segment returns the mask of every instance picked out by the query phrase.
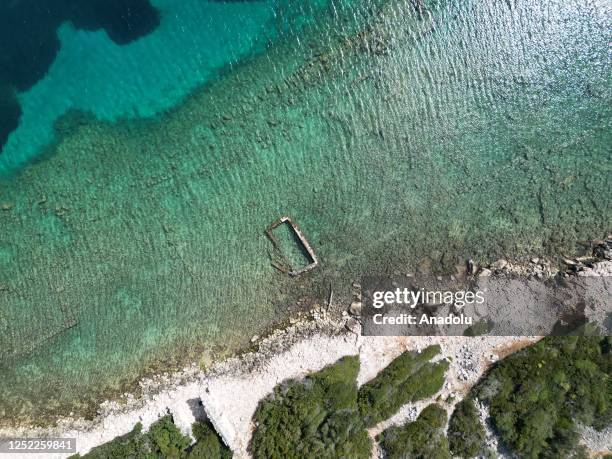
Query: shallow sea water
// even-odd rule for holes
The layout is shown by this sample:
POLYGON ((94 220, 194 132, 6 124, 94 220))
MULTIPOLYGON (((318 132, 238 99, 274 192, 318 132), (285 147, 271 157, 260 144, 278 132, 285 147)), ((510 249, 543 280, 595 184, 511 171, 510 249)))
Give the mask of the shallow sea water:
POLYGON ((0 417, 4 423, 90 408, 103 396, 122 390, 144 372, 198 359, 202 353, 220 355, 284 316, 299 297, 323 302, 330 286, 342 296, 361 275, 412 272, 417 268, 448 272, 469 257, 486 262, 500 256, 512 258, 575 253, 579 242, 604 235, 610 228, 611 132, 610 11, 605 2, 437 2, 419 16, 409 1, 334 2, 300 27, 200 88, 171 110, 143 120, 102 121, 80 114, 60 120, 61 139, 43 160, 0 182, 0 201, 12 207, 0 212, 0 417), (291 215, 308 237, 322 264, 312 272, 294 280, 271 267, 265 228, 280 215, 291 215))

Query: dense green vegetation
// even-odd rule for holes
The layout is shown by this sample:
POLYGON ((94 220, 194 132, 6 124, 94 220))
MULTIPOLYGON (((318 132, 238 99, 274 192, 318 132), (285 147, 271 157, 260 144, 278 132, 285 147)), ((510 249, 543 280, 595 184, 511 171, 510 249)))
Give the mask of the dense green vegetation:
POLYGON ((440 352, 438 344, 427 348, 420 353, 412 352, 405 352, 384 369, 372 380, 363 385, 359 391, 359 407, 364 419, 365 424, 368 428, 392 416, 401 406, 409 402, 429 397, 437 392, 443 386, 445 373, 449 363, 445 360, 431 364, 430 359, 440 352))
POLYGON ((183 435, 173 423, 171 416, 165 416, 151 426, 147 434, 152 451, 154 457, 175 458, 184 457, 183 451, 190 445, 191 441, 189 437, 183 435))
POLYGON ((276 387, 272 394, 260 402, 254 417, 257 426, 251 442, 251 452, 256 459, 327 458, 335 458, 342 457, 356 459, 370 457, 371 443, 358 411, 356 378, 359 368, 359 357, 344 357, 334 364, 301 380, 291 380, 276 387))
POLYGON ((291 380, 276 387, 273 394, 260 402, 254 418, 257 427, 251 442, 251 452, 256 459, 295 458, 370 458, 371 444, 365 428, 391 416, 405 403, 431 396, 441 388, 448 362, 432 363, 428 361, 439 352, 439 346, 432 346, 419 353, 405 352, 358 391, 356 380, 359 368, 359 357, 344 357, 334 364, 301 380, 291 380))
POLYGON ((192 447, 187 457, 190 459, 230 459, 234 456, 231 451, 222 441, 212 425, 208 422, 199 422, 193 424, 192 432, 197 442, 192 447))
POLYGON ((101 459, 127 458, 152 459, 162 458, 183 459, 230 459, 232 455, 231 451, 223 444, 210 424, 206 422, 198 422, 193 425, 193 432, 197 442, 190 448, 191 440, 188 436, 184 436, 174 424, 170 415, 163 417, 153 424, 147 433, 142 433, 142 424, 138 423, 131 432, 93 449, 84 456, 76 455, 72 458, 101 459))
POLYGON ((118 437, 107 443, 93 449, 87 454, 83 456, 77 455, 71 457, 70 459, 83 457, 89 459, 117 458, 134 457, 152 457, 149 454, 150 450, 146 436, 142 432, 142 427, 141 423, 137 423, 131 432, 125 435, 118 437))
POLYGON ((498 362, 472 391, 466 399, 457 405, 449 423, 448 434, 450 449, 454 455, 466 458, 474 457, 483 453, 485 434, 475 406, 475 399, 485 402, 489 408, 492 425, 504 444, 523 458, 578 458, 587 457, 586 452, 579 444, 578 423, 600 429, 610 425, 612 418, 612 382, 610 376, 612 370, 611 337, 583 336, 564 336, 560 337, 547 337, 535 344, 498 362))
POLYGON ((387 459, 451 459, 448 442, 444 434, 444 430, 447 419, 446 411, 438 405, 433 404, 428 406, 421 412, 416 421, 412 422, 400 427, 391 427, 382 432, 377 438, 381 445, 387 459))
MULTIPOLYGON (((599 429, 611 424, 612 418, 612 383, 610 375, 612 370, 611 337, 566 336, 562 337, 548 337, 529 347, 500 361, 474 389, 470 396, 486 402, 489 406, 493 426, 503 442, 521 457, 536 458, 582 457, 585 453, 578 444, 579 437, 576 422, 599 429)), ((458 415, 457 422, 470 422, 462 420, 463 415, 458 415)), ((455 446, 455 439, 451 435, 451 446, 455 446)))
POLYGON ((474 400, 468 398, 457 404, 449 422, 448 431, 448 437, 451 451, 454 455, 467 458, 474 457, 482 451, 484 446, 485 434, 484 427, 480 421, 477 409, 474 400))

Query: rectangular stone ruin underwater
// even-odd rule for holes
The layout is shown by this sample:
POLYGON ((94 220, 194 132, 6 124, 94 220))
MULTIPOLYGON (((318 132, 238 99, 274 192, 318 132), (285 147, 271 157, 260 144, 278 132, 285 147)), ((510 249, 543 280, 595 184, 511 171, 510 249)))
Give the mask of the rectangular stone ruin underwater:
POLYGON ((296 276, 311 270, 315 268, 319 262, 310 244, 298 226, 287 216, 283 216, 275 221, 267 228, 266 233, 274 246, 274 252, 271 256, 273 266, 283 272, 285 272, 292 276, 296 276))

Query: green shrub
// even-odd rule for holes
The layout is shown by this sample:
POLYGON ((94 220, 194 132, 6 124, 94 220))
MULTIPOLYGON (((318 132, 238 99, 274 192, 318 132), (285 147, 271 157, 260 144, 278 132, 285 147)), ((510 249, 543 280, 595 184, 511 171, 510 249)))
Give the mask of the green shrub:
POLYGON ((438 344, 427 348, 420 353, 410 352, 405 352, 384 369, 372 380, 363 385, 359 391, 359 407, 366 426, 370 427, 390 417, 403 405, 409 402, 430 397, 442 388, 444 381, 444 375, 448 367, 448 362, 444 360, 436 363, 428 362, 441 351, 438 344))
POLYGON ((178 458, 185 457, 185 449, 191 444, 191 440, 188 436, 183 436, 179 429, 174 424, 171 416, 167 415, 151 425, 147 435, 150 440, 151 449, 155 457, 172 458, 178 458))
MULTIPOLYGON (((187 436, 183 436, 173 422, 172 417, 168 415, 161 418, 153 424, 147 433, 142 433, 142 426, 139 422, 130 433, 116 438, 111 441, 93 449, 87 454, 81 457, 88 459, 123 459, 127 458, 150 459, 180 459, 184 458, 203 459, 230 459, 232 455, 231 451, 223 444, 210 424, 201 422, 193 424, 193 431, 197 442, 190 448, 191 439, 187 436)), ((72 458, 79 458, 82 456, 76 455, 72 458)))
POLYGON ((197 422, 193 424, 192 429, 196 442, 190 450, 188 456, 189 459, 231 459, 233 455, 230 449, 225 446, 212 425, 208 422, 197 422))
MULTIPOLYGON (((109 442, 92 449, 90 452, 82 457, 89 459, 101 459, 130 458, 134 457, 145 458, 154 457, 151 452, 146 436, 142 432, 142 424, 138 422, 130 433, 118 437, 109 442)), ((81 456, 77 454, 72 458, 80 458, 81 456)))
POLYGON ((189 437, 183 436, 173 423, 170 415, 161 418, 153 424, 147 433, 142 433, 142 426, 139 422, 130 433, 116 438, 109 442, 93 449, 83 457, 88 459, 137 458, 149 459, 158 458, 180 458, 185 457, 184 449, 188 447, 190 443, 189 437))
POLYGON ((370 457, 371 443, 358 412, 356 378, 359 368, 359 361, 357 357, 344 357, 334 364, 301 380, 291 380, 276 387, 273 393, 260 402, 254 416, 256 427, 250 446, 251 452, 256 459, 329 458, 337 458, 366 459, 370 457))
POLYGON ((584 452, 578 445, 579 435, 576 429, 576 421, 599 430, 611 424, 612 415, 612 382, 610 377, 612 366, 610 351, 610 338, 568 336, 564 337, 548 337, 529 347, 500 361, 474 390, 473 395, 488 403, 493 426, 504 443, 520 455, 527 458, 550 458, 583 456, 584 452))
POLYGON ((455 456, 459 456, 465 458, 470 458, 475 456, 480 453, 483 449, 485 437, 485 432, 479 417, 474 401, 471 399, 465 399, 456 405, 455 409, 450 419, 448 429, 448 437, 450 445, 450 449, 455 456))
POLYGON ((420 414, 417 420, 400 427, 391 427, 382 432, 377 438, 381 445, 387 459, 451 459, 448 442, 444 434, 444 429, 447 419, 446 411, 438 405, 433 404, 426 407, 420 414))

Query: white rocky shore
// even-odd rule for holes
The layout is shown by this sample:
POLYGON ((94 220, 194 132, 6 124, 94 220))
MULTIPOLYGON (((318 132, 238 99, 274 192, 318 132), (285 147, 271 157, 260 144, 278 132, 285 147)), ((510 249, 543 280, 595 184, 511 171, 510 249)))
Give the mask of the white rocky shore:
MULTIPOLYGON (((346 312, 341 316, 332 317, 324 308, 316 308, 306 320, 293 321, 288 328, 274 331, 269 337, 254 340, 257 350, 215 364, 205 371, 195 365, 173 374, 163 374, 140 382, 144 395, 137 398, 127 393, 117 400, 103 403, 94 421, 68 418, 59 421, 57 427, 49 429, 21 428, 0 430, 2 437, 60 437, 77 439, 77 452, 83 454, 92 448, 131 431, 137 422, 141 422, 145 430, 162 415, 172 414, 175 424, 186 434, 191 434, 191 424, 206 415, 237 458, 249 458, 248 446, 253 428, 252 417, 260 400, 272 391, 275 386, 286 379, 303 377, 326 366, 346 355, 359 355, 361 364, 357 383, 364 384, 405 350, 420 350, 431 344, 440 344, 441 352, 437 358, 451 358, 444 387, 434 398, 455 401, 444 404, 450 412, 454 403, 460 400, 493 362, 536 341, 539 337, 365 337, 360 335, 360 323, 346 312)), ((488 276, 502 270, 526 276, 548 277, 559 272, 545 262, 533 259, 530 267, 522 267, 500 260, 489 267, 473 269, 472 274, 488 276)), ((389 426, 414 419, 432 399, 404 405, 393 417, 369 430, 372 438, 389 426)), ((582 268, 579 261, 566 260, 566 265, 578 275, 612 275, 612 261, 604 258, 582 268)), ((599 432, 585 431, 584 440, 594 451, 612 448, 612 431, 599 432)), ((359 304, 354 303, 349 310, 357 315, 359 304)), ((372 458, 380 458, 380 451, 375 446, 372 458)), ((488 435, 489 446, 495 446, 495 439, 488 435)), ((0 455, 15 459, 15 454, 0 455)), ((30 459, 38 456, 29 454, 30 459)))
MULTIPOLYGON (((129 432, 137 422, 141 422, 145 430, 161 416, 171 413, 176 424, 185 434, 191 434, 191 424, 205 413, 237 458, 249 458, 247 449, 253 426, 251 420, 260 399, 271 393, 276 385, 286 379, 306 376, 310 372, 319 370, 346 355, 359 355, 362 363, 357 383, 362 384, 373 377, 396 357, 407 349, 421 349, 431 344, 439 343, 442 351, 438 358, 452 357, 445 385, 439 394, 444 399, 451 396, 459 400, 478 379, 492 362, 536 340, 535 337, 510 338, 502 337, 465 338, 461 337, 362 337, 350 331, 337 332, 345 324, 332 322, 322 310, 317 312, 318 320, 296 324, 286 330, 279 330, 261 342, 260 350, 221 362, 205 372, 196 367, 186 368, 179 373, 162 375, 155 378, 140 381, 146 395, 137 399, 127 394, 120 400, 101 404, 99 417, 92 421, 66 419, 59 422, 57 428, 51 429, 20 428, 2 432, 3 436, 39 436, 77 438, 77 451, 82 454, 97 446, 129 432), (279 346, 286 348, 278 353, 279 346), (296 339, 297 334, 306 336, 296 339), (285 340, 291 343, 285 347, 285 340)), ((371 429, 370 434, 374 436, 391 424, 400 424, 415 417, 427 401, 405 406, 392 418, 371 429)))

